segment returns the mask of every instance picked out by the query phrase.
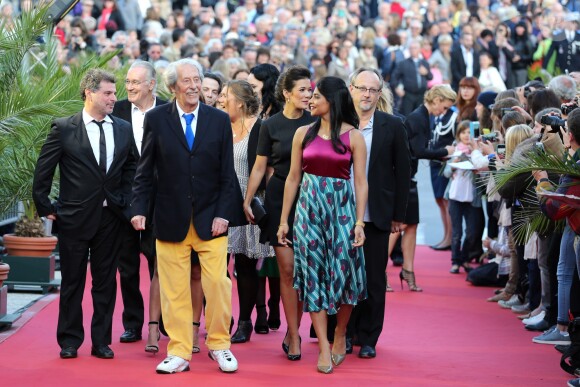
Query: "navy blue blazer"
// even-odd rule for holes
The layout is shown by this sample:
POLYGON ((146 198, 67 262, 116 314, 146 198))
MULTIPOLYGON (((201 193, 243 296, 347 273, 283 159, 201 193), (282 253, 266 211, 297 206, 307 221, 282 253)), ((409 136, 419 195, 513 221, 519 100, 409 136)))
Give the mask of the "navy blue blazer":
POLYGON ((229 221, 229 226, 237 226, 245 223, 242 194, 234 167, 232 130, 229 116, 225 113, 207 105, 200 103, 193 149, 189 150, 180 120, 175 102, 157 107, 146 114, 144 124, 144 131, 141 157, 139 161, 133 187, 132 214, 146 216, 152 187, 156 184, 154 220, 156 238, 164 241, 179 242, 184 240, 192 221, 198 235, 204 240, 212 240, 211 228, 214 217, 219 217, 229 221))

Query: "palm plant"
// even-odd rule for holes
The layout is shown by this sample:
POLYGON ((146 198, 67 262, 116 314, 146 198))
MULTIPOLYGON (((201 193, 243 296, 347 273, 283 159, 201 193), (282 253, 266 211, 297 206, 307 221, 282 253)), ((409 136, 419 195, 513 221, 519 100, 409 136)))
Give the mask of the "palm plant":
MULTIPOLYGON (((58 59, 58 45, 51 32, 52 23, 46 20, 47 5, 22 14, 15 22, 13 29, 7 30, 0 24, 0 214, 21 202, 25 212, 16 225, 16 235, 21 236, 44 236, 44 228, 42 222, 38 217, 32 197, 32 184, 35 166, 42 146, 51 126, 51 121, 55 118, 71 115, 81 110, 83 105, 80 97, 79 86, 82 77, 88 68, 103 67, 115 53, 101 56, 90 55, 83 57, 77 67, 67 69, 60 65, 58 59), (42 39, 47 43, 38 43, 42 39)), ((57 196, 58 188, 56 178, 52 193, 57 196)))
MULTIPOLYGON (((496 186, 496 190, 503 186, 520 174, 530 174, 535 171, 542 170, 546 171, 550 175, 569 175, 580 179, 580 167, 572 157, 567 153, 564 155, 559 155, 547 153, 534 148, 523 157, 514 160, 504 169, 496 171, 494 175, 496 186)), ((526 243, 535 231, 542 235, 554 228, 563 228, 565 222, 561 221, 555 223, 545 216, 540 210, 537 197, 528 193, 521 200, 523 207, 514 217, 514 222, 513 227, 515 240, 521 243, 526 243)), ((558 182, 552 182, 556 187, 558 182)))

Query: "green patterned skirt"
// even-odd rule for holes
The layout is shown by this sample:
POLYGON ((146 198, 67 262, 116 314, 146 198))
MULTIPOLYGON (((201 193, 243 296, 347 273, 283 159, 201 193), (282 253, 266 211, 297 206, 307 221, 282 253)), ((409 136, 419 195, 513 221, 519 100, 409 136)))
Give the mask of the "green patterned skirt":
POLYGON ((342 304, 355 305, 367 297, 363 248, 353 248, 356 217, 353 191, 349 180, 320 176, 304 173, 295 214, 293 244, 295 261, 294 270, 294 287, 298 292, 299 299, 304 302, 304 312, 317 312, 325 309, 329 315, 335 314, 342 304))

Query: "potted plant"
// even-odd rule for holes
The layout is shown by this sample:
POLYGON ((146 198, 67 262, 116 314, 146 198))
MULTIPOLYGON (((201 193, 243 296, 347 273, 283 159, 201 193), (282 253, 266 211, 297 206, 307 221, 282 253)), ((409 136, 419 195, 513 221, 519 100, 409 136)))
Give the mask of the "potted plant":
MULTIPOLYGON (((0 34, 0 135, 0 213, 19 204, 23 209, 21 218, 16 225, 14 236, 30 238, 45 238, 44 223, 37 215, 32 196, 32 183, 35 166, 42 146, 50 129, 51 121, 55 118, 71 115, 81 110, 83 106, 79 92, 80 81, 87 69, 97 67, 103 67, 115 53, 99 57, 95 55, 85 55, 81 57, 78 66, 69 68, 61 66, 58 60, 58 50, 57 43, 50 30, 52 25, 46 18, 47 7, 41 7, 25 13, 15 20, 13 30, 0 34)), ((58 191, 57 178, 52 192, 56 198, 58 191)), ((56 243, 55 237, 48 237, 52 242, 56 243)))
MULTIPOLYGON (((10 257, 16 254, 35 257, 51 255, 58 238, 45 235, 44 223, 38 216, 32 197, 32 185, 35 167, 41 148, 51 128, 51 123, 54 118, 68 116, 80 111, 83 106, 79 91, 80 79, 89 68, 104 67, 117 52, 104 55, 80 55, 77 66, 65 67, 58 62, 59 52, 56 38, 52 36, 52 23, 47 18, 48 4, 23 13, 14 20, 14 25, 10 30, 0 26, 0 213, 17 206, 23 209, 13 235, 4 235, 4 243, 10 257), (27 241, 36 241, 46 246, 22 253, 14 252, 12 242, 20 243, 23 239, 27 241)), ((55 177, 51 196, 56 198, 58 194, 58 177, 55 177)), ((16 265, 5 257, 3 261, 11 264, 13 278, 17 271, 16 265)))

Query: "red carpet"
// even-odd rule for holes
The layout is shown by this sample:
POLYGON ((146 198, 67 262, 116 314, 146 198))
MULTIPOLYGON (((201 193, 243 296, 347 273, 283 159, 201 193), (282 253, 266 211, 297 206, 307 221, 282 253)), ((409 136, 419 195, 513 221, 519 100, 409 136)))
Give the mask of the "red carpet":
MULTIPOLYGON (((466 284, 464 275, 452 275, 448 273, 450 261, 448 252, 436 253, 425 247, 419 247, 416 254, 416 276, 424 293, 412 293, 407 290, 401 291, 398 281, 398 269, 389 265, 389 279, 396 292, 388 294, 385 327, 377 349, 377 359, 363 360, 352 355, 329 376, 316 373, 317 345, 308 335, 310 319, 304 315, 301 329, 303 341, 301 362, 288 362, 280 347, 285 329, 265 335, 253 335, 249 343, 231 346, 240 364, 240 370, 234 375, 222 374, 207 356, 207 348, 202 347, 202 353, 193 355, 190 372, 174 375, 157 375, 153 370, 165 356, 166 337, 161 340, 162 351, 155 357, 144 352, 145 340, 134 344, 121 344, 117 340, 122 332, 120 292, 115 315, 112 347, 116 356, 114 360, 102 360, 90 356, 90 295, 88 287, 85 296, 85 342, 79 351, 79 359, 61 360, 55 336, 59 302, 53 301, 0 345, 0 373, 2 386, 31 386, 36 384, 66 386, 190 386, 195 384, 243 386, 274 385, 310 386, 328 382, 335 386, 385 385, 403 386, 563 386, 570 377, 559 368, 559 355, 552 346, 531 343, 531 339, 536 333, 527 332, 513 313, 484 300, 492 293, 492 288, 477 288, 466 284)), ((143 281, 143 290, 148 289, 148 281, 143 281)))

